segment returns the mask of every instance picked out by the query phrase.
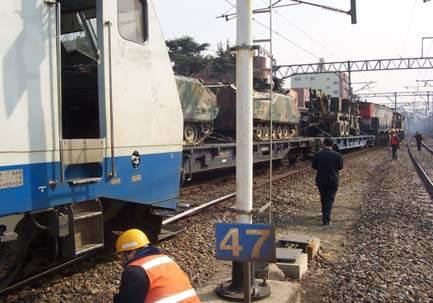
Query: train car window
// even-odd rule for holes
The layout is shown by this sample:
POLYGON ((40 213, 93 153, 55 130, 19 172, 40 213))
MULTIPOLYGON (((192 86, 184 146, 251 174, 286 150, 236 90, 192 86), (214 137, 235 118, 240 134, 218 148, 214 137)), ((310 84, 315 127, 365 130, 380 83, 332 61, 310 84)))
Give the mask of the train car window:
POLYGON ((148 39, 148 7, 147 0, 118 0, 118 26, 120 34, 124 39, 134 42, 139 43, 145 43, 148 39))

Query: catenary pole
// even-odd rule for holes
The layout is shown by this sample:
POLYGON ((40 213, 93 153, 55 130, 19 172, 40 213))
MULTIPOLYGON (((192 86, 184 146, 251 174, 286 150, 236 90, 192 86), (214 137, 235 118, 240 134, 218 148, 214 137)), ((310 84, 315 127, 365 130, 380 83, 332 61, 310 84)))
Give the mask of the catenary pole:
MULTIPOLYGON (((237 0, 237 58, 238 62, 236 68, 237 95, 236 114, 236 138, 237 144, 236 167, 236 185, 237 189, 236 204, 236 209, 238 210, 237 221, 239 223, 247 224, 252 223, 253 197, 253 60, 252 37, 252 0, 237 0)), ((251 288, 251 278, 250 265, 248 262, 243 265, 243 278, 244 302, 251 302, 250 290, 251 288)))
POLYGON ((237 58, 238 62, 236 68, 237 95, 236 116, 236 139, 237 143, 236 170, 236 184, 237 190, 236 203, 236 207, 238 211, 237 223, 252 223, 252 217, 251 213, 253 208, 252 198, 253 188, 253 60, 252 37, 252 0, 237 0, 237 58))
MULTIPOLYGON (((236 199, 236 209, 237 223, 242 224, 252 224, 253 202, 253 58, 254 54, 252 25, 253 19, 253 0, 237 0, 236 5, 237 24, 236 63, 236 85, 237 89, 236 96, 236 199)), ((220 296, 229 300, 249 302, 252 295, 255 301, 270 295, 270 287, 265 283, 258 283, 254 277, 254 269, 252 263, 247 263, 233 262, 232 275, 232 279, 223 283, 216 289, 216 293, 220 296)))

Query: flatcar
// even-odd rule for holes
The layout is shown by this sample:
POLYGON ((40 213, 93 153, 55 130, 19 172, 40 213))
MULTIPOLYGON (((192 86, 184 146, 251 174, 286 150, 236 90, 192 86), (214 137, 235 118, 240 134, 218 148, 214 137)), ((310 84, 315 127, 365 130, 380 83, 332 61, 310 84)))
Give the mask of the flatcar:
POLYGON ((180 168, 182 160, 183 115, 169 56, 151 0, 2 0, 0 4, 0 26, 4 29, 0 43, 0 183, 0 291, 17 280, 97 250, 111 241, 113 228, 141 225, 153 235, 158 233, 158 224, 152 224, 152 220, 160 221, 160 217, 152 215, 151 210, 157 208, 175 209, 179 193, 180 168), (121 212, 127 220, 117 220, 121 212))

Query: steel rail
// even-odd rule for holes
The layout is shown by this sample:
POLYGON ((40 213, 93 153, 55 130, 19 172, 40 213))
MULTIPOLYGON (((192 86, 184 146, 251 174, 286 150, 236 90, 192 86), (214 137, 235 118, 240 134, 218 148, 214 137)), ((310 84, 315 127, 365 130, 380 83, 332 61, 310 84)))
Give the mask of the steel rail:
POLYGON ((30 284, 31 283, 46 276, 50 274, 56 273, 66 267, 73 264, 88 258, 96 254, 97 251, 94 251, 65 262, 46 270, 39 273, 23 279, 1 290, 0 291, 0 296, 2 296, 6 294, 30 284))
POLYGON ((410 146, 410 141, 407 145, 408 151, 411 159, 415 167, 424 183, 427 187, 427 190, 431 193, 433 193, 433 183, 432 181, 425 170, 422 166, 421 164, 416 158, 410 146))
MULTIPOLYGON (((208 202, 206 203, 190 209, 179 214, 162 221, 162 225, 166 225, 173 222, 178 221, 186 217, 199 213, 203 210, 228 200, 232 198, 236 197, 236 191, 231 193, 224 196, 208 202)), ((306 166, 306 167, 296 170, 279 175, 275 176, 272 181, 276 181, 290 177, 310 170, 310 166, 306 166)), ((254 189, 255 190, 259 188, 269 184, 268 180, 260 182, 255 184, 254 189)))
POLYGON ((427 145, 423 142, 421 142, 422 146, 431 154, 433 155, 433 149, 427 145))

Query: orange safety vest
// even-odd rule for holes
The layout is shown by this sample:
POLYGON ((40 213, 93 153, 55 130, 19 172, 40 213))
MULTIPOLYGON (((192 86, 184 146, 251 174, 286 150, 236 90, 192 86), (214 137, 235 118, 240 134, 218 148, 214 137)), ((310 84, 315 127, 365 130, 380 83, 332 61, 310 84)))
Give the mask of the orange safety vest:
POLYGON ((149 279, 150 284, 148 292, 146 297, 144 303, 199 303, 201 302, 190 282, 186 274, 172 259, 165 255, 160 254, 141 258, 129 264, 129 266, 137 266, 144 269, 149 279))
POLYGON ((391 138, 391 145, 398 145, 399 143, 399 141, 397 135, 392 135, 391 138))

